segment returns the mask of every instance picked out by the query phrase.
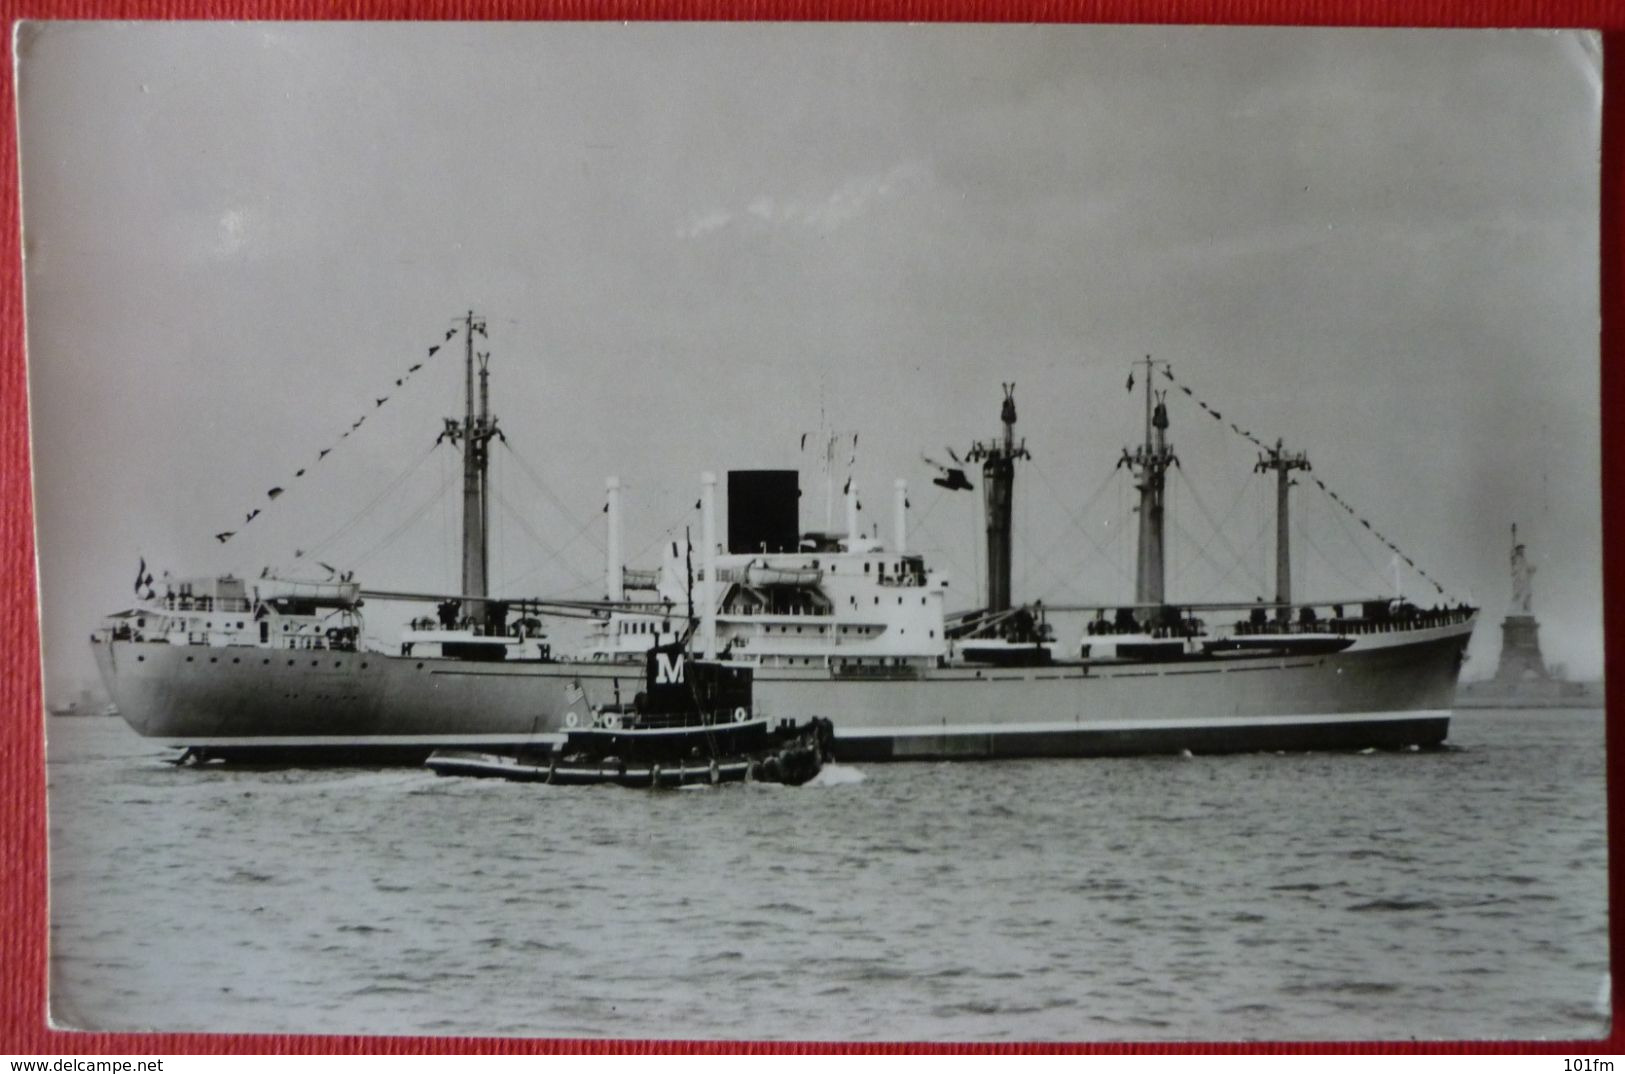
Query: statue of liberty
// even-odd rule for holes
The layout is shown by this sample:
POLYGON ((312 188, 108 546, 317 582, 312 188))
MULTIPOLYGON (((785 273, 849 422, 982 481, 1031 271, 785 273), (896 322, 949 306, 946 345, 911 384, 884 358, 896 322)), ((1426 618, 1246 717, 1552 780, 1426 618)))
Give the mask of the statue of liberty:
POLYGON ((1511 570, 1513 591, 1512 614, 1528 616, 1532 615, 1532 577, 1536 569, 1526 558, 1525 546, 1517 541, 1517 526, 1512 524, 1511 570))
POLYGON ((1536 569, 1528 560, 1525 545, 1519 542, 1515 523, 1512 528, 1512 547, 1510 559, 1512 582, 1512 601, 1502 625, 1502 649, 1495 679, 1508 689, 1519 690, 1529 683, 1550 681, 1551 675, 1545 665, 1539 642, 1539 627, 1532 608, 1532 578, 1536 569))

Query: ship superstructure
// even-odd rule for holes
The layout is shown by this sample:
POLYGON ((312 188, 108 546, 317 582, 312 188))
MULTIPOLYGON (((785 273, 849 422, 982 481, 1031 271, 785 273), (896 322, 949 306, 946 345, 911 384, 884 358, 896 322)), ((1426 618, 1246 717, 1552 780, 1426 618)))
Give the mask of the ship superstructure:
MULTIPOLYGON (((1171 603, 1164 587, 1165 480, 1175 465, 1165 396, 1152 384, 1158 365, 1145 360, 1146 439, 1123 457, 1141 498, 1135 600, 1102 606, 1020 604, 1012 592, 1012 508, 1018 464, 1030 457, 1017 431, 1014 384, 1003 385, 1000 436, 973 444, 961 466, 979 463, 986 511, 986 590, 972 611, 950 612, 951 581, 909 548, 907 485, 895 483, 890 541, 860 532, 856 481, 846 482, 844 531, 801 529, 798 471, 734 471, 726 477, 726 537, 719 536, 718 479, 702 476, 699 537, 668 540, 653 568, 622 564, 622 483, 607 481, 604 597, 598 601, 495 597, 487 593, 487 445, 501 435, 489 409, 487 356, 474 350, 485 323, 470 312, 460 326, 465 338, 465 415, 442 434, 464 452, 463 593, 437 594, 370 591, 351 580, 221 579, 176 584, 110 619, 94 638, 98 665, 121 711, 136 731, 202 758, 419 760, 433 749, 537 748, 631 696, 650 648, 690 635, 700 656, 752 666, 759 707, 773 719, 832 719, 838 757, 868 759, 957 758, 1430 745, 1446 738, 1455 680, 1477 611, 1460 604, 1423 610, 1393 596, 1298 602, 1291 593, 1287 517, 1290 474, 1309 465, 1277 444, 1258 464, 1278 474, 1277 591, 1268 603, 1171 603), (434 608, 411 623, 396 648, 363 643, 365 599, 416 599, 434 608), (555 653, 543 623, 559 615, 590 619, 593 626, 585 652, 555 653), (1087 624, 1072 637, 1059 636, 1050 619, 1062 612, 1087 624)), ((964 470, 944 468, 943 487, 970 488, 964 470)))

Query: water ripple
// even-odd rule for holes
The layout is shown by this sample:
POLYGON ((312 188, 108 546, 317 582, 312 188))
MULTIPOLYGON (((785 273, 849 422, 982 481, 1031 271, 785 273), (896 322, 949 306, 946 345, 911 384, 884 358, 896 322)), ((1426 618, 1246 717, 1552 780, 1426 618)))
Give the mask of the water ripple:
POLYGON ((846 767, 828 787, 805 790, 723 787, 688 796, 446 780, 415 771, 169 769, 116 720, 56 720, 49 730, 53 1016, 77 1028, 889 1040, 1518 1038, 1598 1036, 1609 1027, 1602 721, 1597 713, 1479 713, 1456 721, 1459 749, 1435 752, 846 767))

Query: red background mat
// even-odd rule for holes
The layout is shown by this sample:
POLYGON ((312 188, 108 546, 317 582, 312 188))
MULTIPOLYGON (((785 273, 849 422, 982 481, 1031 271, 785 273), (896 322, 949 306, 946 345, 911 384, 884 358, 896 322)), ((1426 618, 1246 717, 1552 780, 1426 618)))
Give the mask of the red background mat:
POLYGON ((19 19, 95 19, 746 20, 1140 23, 1595 28, 1605 32, 1601 188, 1601 367, 1605 666, 1608 702, 1609 887, 1611 963, 1618 976, 1622 952, 1621 807, 1625 797, 1616 712, 1625 689, 1625 497, 1620 487, 1625 467, 1625 213, 1621 206, 1625 160, 1625 79, 1612 77, 1615 66, 1625 69, 1625 0, 1504 0, 1405 2, 1390 0, 1099 0, 1089 3, 1024 0, 563 0, 390 0, 374 4, 315 0, 57 0, 21 3, 3 0, 6 36, 0 91, 0 156, 7 176, 0 197, 0 339, 0 564, 5 580, 0 599, 0 843, 0 968, 0 1052, 23 1054, 316 1053, 784 1052, 1141 1053, 1428 1053, 1537 1052, 1591 1055, 1623 1050, 1618 1017, 1607 1041, 1531 1041, 1110 1044, 779 1043, 276 1035, 85 1033, 52 1030, 47 1023, 47 843, 44 729, 24 338, 13 31, 19 19))

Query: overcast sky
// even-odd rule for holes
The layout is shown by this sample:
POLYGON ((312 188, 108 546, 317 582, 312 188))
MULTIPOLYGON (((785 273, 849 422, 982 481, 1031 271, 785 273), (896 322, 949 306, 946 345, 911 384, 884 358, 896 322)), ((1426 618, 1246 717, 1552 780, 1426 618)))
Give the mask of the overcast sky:
MULTIPOLYGON (((92 675, 86 638, 102 614, 128 606, 138 556, 179 575, 299 567, 301 548, 379 588, 456 589, 456 454, 431 445, 443 417, 461 412, 459 351, 426 352, 469 307, 488 317, 494 404, 513 450, 497 448, 493 585, 522 594, 600 593, 603 477, 624 478, 628 556, 691 523, 701 469, 803 465, 803 524, 822 526, 824 479, 799 436, 823 428, 860 434, 837 468, 864 489, 865 519, 889 532, 892 478, 910 479, 916 545, 953 574, 954 604, 971 604, 980 574, 980 493, 941 494, 921 458, 996 432, 1000 381, 1012 381, 1033 462, 1018 477, 1016 596, 1108 601, 1132 597, 1132 491, 1111 468, 1144 416, 1123 388, 1131 360, 1153 353, 1225 417, 1216 423, 1175 392, 1172 436, 1185 466, 1173 489, 1169 592, 1190 599, 1251 598, 1269 589, 1272 495, 1228 421, 1309 453, 1318 476, 1451 592, 1486 606, 1468 675, 1492 671, 1508 599, 1508 525, 1529 541, 1546 653, 1579 677, 1601 672, 1597 249, 1599 57, 1593 37, 1551 32, 816 25, 302 25, 66 23, 26 26, 19 39, 28 334, 47 673, 92 675)), ((1299 594, 1337 596, 1392 587, 1389 554, 1307 482, 1297 490, 1299 594)), ((1404 591, 1430 604, 1438 594, 1408 571, 1404 591)))

